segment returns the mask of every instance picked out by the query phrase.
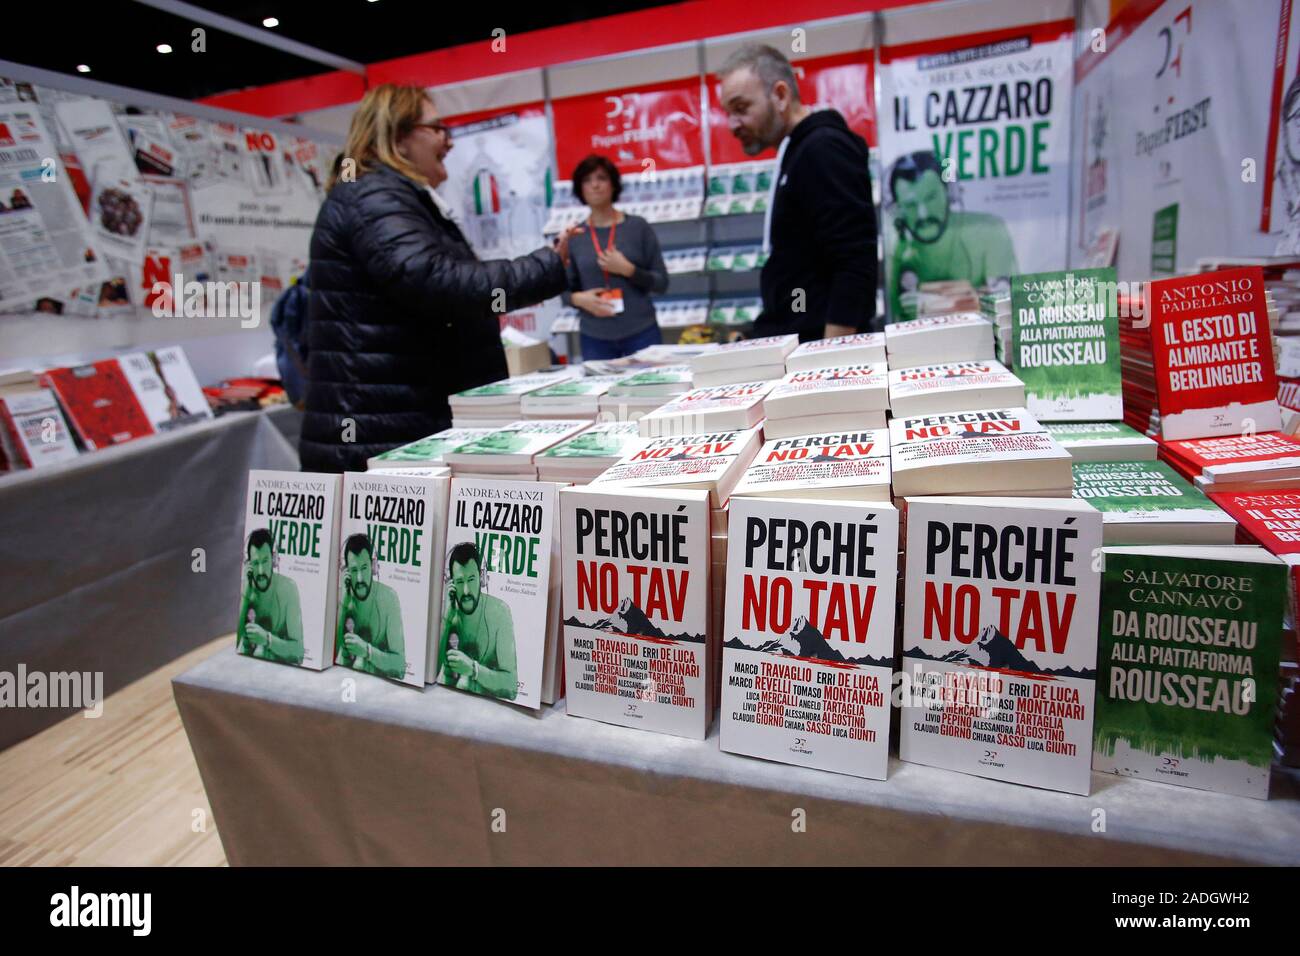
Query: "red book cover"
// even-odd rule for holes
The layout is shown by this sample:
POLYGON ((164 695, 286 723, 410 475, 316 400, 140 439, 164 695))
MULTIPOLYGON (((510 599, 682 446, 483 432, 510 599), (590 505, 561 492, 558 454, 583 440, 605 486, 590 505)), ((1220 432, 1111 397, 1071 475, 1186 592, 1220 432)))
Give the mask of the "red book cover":
POLYGON ((153 428, 116 359, 107 359, 88 365, 53 369, 45 373, 45 380, 55 391, 73 426, 88 449, 100 449, 155 433, 153 428))
POLYGON ((1238 434, 1245 430, 1272 431, 1281 428, 1275 371, 1262 272, 1257 266, 1160 280, 1151 283, 1151 340, 1163 436, 1170 440, 1238 434))
POLYGON ((1283 458, 1300 457, 1300 439, 1278 432, 1270 432, 1252 435, 1237 435, 1226 437, 1164 442, 1161 451, 1185 463, 1199 475, 1207 466, 1269 461, 1283 458))
POLYGON ((1211 493, 1207 496, 1239 523, 1239 541, 1243 537, 1262 546, 1269 552, 1282 558, 1289 566, 1291 592, 1289 596, 1291 617, 1294 621, 1296 596, 1300 588, 1300 490, 1251 493, 1211 493))
POLYGON ((1209 493, 1209 497, 1236 520, 1251 537, 1275 555, 1300 554, 1300 489, 1293 491, 1277 491, 1254 493, 1209 493))

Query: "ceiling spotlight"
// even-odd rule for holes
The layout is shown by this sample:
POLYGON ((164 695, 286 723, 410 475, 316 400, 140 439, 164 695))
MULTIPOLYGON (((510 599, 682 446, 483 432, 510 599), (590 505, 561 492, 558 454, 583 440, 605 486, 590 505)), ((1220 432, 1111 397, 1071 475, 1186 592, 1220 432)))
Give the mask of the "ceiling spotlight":
POLYGON ((172 47, 168 44, 165 43, 157 45, 156 49, 158 53, 163 54, 170 54, 172 51, 172 47))
POLYGON ((76 68, 77 72, 82 73, 89 73, 91 70, 90 66, 85 64, 79 64, 76 68))
POLYGON ((279 24, 279 20, 274 17, 267 17, 262 21, 262 25, 266 28, 276 28, 279 24))

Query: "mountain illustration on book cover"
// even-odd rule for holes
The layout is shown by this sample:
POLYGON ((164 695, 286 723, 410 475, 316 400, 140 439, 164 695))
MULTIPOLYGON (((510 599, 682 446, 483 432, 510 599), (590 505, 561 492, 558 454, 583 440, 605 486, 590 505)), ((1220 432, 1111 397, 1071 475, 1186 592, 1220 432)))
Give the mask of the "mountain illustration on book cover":
POLYGON ((856 657, 847 657, 829 643, 817 627, 810 623, 807 617, 800 615, 786 634, 768 640, 757 646, 751 646, 736 636, 725 641, 724 647, 764 652, 832 663, 847 663, 891 668, 893 661, 890 656, 874 657, 867 655, 856 657))
POLYGON ((628 597, 623 597, 620 602, 618 608, 611 616, 585 621, 576 615, 567 618, 565 623, 590 629, 600 630, 625 636, 635 636, 663 640, 704 643, 706 639, 705 633, 693 634, 666 634, 652 622, 645 612, 628 597))
POLYGON ((983 628, 973 643, 940 656, 931 656, 919 647, 913 647, 903 652, 907 658, 954 663, 1011 673, 1076 677, 1093 681, 1096 676, 1096 668, 1080 668, 1063 667, 1055 670, 1041 667, 1021 653, 1007 636, 1002 633, 996 625, 990 624, 983 628))

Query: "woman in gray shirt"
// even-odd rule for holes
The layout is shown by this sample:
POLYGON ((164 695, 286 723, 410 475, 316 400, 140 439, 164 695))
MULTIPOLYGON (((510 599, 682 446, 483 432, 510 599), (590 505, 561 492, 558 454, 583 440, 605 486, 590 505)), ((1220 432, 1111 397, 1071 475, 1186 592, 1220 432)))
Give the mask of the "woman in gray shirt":
POLYGON ((612 206, 622 192, 618 168, 607 158, 593 153, 577 165, 572 178, 575 195, 591 209, 589 219, 570 239, 569 290, 563 300, 579 309, 582 358, 605 359, 622 357, 662 341, 650 293, 663 293, 668 288, 668 278, 657 236, 645 219, 618 211, 612 206))

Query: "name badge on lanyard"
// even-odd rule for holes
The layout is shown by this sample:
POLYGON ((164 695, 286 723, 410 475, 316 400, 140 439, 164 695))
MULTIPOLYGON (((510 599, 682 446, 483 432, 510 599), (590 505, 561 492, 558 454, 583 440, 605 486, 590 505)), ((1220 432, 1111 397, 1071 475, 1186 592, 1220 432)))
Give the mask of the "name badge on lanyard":
MULTIPOLYGON (((609 288, 610 279, 608 273, 602 268, 605 288, 596 294, 600 299, 611 306, 614 314, 622 313, 624 309, 623 289, 609 288)), ((590 237, 598 258, 602 251, 599 244, 594 227, 589 220, 588 224, 590 237)), ((609 239, 605 251, 607 253, 615 248, 615 239, 617 223, 617 219, 611 224, 609 239)))

